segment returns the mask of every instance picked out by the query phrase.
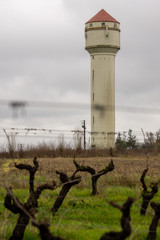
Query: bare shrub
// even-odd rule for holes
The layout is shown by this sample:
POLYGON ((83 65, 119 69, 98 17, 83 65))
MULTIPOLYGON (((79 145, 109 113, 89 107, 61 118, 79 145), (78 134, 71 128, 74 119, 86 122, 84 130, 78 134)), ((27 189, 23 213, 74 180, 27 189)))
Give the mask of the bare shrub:
POLYGON ((14 158, 15 157, 16 147, 16 142, 15 135, 13 133, 9 134, 7 133, 5 129, 3 129, 4 132, 6 136, 7 140, 7 147, 9 154, 10 158, 14 158))

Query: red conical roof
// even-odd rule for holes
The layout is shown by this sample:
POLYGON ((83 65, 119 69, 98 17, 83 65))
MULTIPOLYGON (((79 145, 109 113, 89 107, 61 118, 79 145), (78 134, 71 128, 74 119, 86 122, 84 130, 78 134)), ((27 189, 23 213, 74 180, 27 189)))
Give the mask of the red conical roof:
POLYGON ((96 22, 113 22, 120 23, 115 19, 103 9, 101 10, 94 16, 88 21, 85 23, 96 22))

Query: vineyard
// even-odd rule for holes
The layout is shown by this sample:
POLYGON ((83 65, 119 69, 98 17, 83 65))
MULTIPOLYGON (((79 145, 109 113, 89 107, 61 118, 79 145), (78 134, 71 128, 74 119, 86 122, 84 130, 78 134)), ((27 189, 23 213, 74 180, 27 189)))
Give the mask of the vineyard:
POLYGON ((160 161, 159 156, 147 158, 145 157, 112 157, 64 158, 44 158, 4 160, 0 160, 0 178, 1 182, 0 189, 0 239, 24 239, 28 240, 33 239, 66 239, 70 240, 91 239, 95 240, 124 239, 149 240, 160 239, 160 231, 158 226, 158 222, 160 217, 160 195, 158 191, 158 187, 160 180, 160 161))

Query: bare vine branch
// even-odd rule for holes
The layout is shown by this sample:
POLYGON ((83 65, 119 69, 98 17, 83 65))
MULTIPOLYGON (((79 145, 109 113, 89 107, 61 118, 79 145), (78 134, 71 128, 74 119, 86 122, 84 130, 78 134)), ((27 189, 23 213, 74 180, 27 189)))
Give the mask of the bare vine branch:
POLYGON ((35 166, 33 168, 29 165, 21 164, 15 166, 19 169, 25 169, 29 171, 30 175, 30 195, 27 201, 23 204, 17 199, 14 197, 12 202, 12 200, 13 194, 11 190, 11 188, 6 187, 7 192, 8 192, 5 198, 4 203, 5 207, 13 213, 15 214, 19 214, 18 220, 16 225, 10 238, 10 240, 22 240, 23 238, 26 227, 28 225, 30 217, 27 215, 25 213, 22 209, 23 208, 31 214, 33 218, 36 212, 36 210, 38 206, 38 200, 43 190, 48 189, 52 190, 55 189, 56 184, 53 180, 52 184, 48 184, 46 183, 39 186, 38 186, 36 190, 34 192, 34 177, 39 165, 36 158, 34 158, 33 161, 35 166), (19 206, 20 204, 21 208, 17 206, 19 206))
POLYGON ((151 191, 149 191, 145 182, 145 178, 146 174, 148 171, 148 167, 145 169, 144 170, 140 179, 143 189, 142 194, 143 201, 142 202, 140 213, 141 215, 145 215, 147 208, 151 199, 153 199, 154 195, 158 192, 158 182, 156 183, 151 183, 150 185, 151 191))
POLYGON ((130 211, 131 205, 137 200, 130 197, 128 197, 127 201, 121 206, 118 204, 114 202, 106 200, 112 206, 118 209, 122 212, 121 223, 122 231, 118 232, 116 232, 112 231, 104 234, 100 239, 101 240, 123 240, 127 238, 131 233, 131 227, 130 222, 131 220, 130 215, 130 211))
POLYGON ((39 167, 39 164, 36 157, 34 157, 33 162, 34 166, 32 167, 31 165, 25 164, 16 164, 15 162, 15 167, 19 169, 20 170, 27 170, 29 172, 30 176, 29 185, 30 183, 30 193, 34 192, 34 181, 35 175, 39 167))
POLYGON ((69 178, 64 172, 56 171, 56 173, 60 176, 60 180, 62 184, 63 182, 62 188, 52 208, 51 209, 51 210, 53 214, 58 211, 59 208, 62 204, 65 198, 71 187, 75 185, 80 183, 81 179, 81 177, 80 176, 76 177, 75 178, 75 173, 69 178))
POLYGON ((109 164, 103 169, 99 171, 96 173, 95 169, 89 166, 85 166, 81 165, 78 164, 74 158, 73 164, 74 162, 75 167, 77 168, 76 172, 80 171, 85 172, 87 172, 91 174, 92 184, 92 193, 90 194, 95 195, 98 193, 97 186, 97 182, 99 178, 103 175, 108 173, 109 172, 114 170, 114 164, 112 159, 109 164))
POLYGON ((33 225, 37 227, 39 229, 41 238, 43 240, 65 240, 59 237, 56 237, 51 234, 49 230, 49 224, 46 222, 40 222, 40 223, 36 221, 32 214, 24 208, 23 204, 19 201, 19 199, 15 197, 11 189, 12 188, 6 187, 6 189, 8 193, 7 195, 11 198, 9 199, 13 199, 15 207, 24 213, 29 219, 31 219, 33 225))
POLYGON ((149 228, 149 232, 147 238, 147 240, 156 240, 157 235, 156 232, 158 224, 160 217, 160 205, 159 203, 151 202, 151 206, 154 211, 154 215, 151 223, 149 228))

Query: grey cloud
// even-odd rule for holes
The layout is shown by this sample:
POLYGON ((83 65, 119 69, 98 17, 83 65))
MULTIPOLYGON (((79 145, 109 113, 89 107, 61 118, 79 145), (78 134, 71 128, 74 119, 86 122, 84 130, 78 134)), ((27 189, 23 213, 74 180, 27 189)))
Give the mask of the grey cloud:
MULTIPOLYGON (((85 22, 98 12, 102 7, 107 11, 121 23, 121 49, 116 57, 116 105, 145 106, 158 106, 160 101, 159 90, 159 77, 160 73, 159 60, 159 50, 160 34, 159 27, 160 17, 159 12, 160 4, 158 0, 152 1, 146 0, 124 1, 116 0, 108 2, 104 0, 95 1, 87 0, 76 1, 74 0, 46 0, 48 1, 40 0, 29 1, 21 0, 0 0, 0 27, 1 31, 0 52, 0 81, 1 87, 0 92, 1 98, 8 99, 17 99, 49 101, 60 101, 89 102, 90 96, 90 60, 89 55, 84 48, 84 30, 85 22)), ((78 110, 70 111, 53 111, 41 109, 37 110, 28 110, 28 117, 24 120, 17 120, 10 119, 12 112, 1 112, 1 119, 5 119, 0 124, 13 125, 27 125, 50 126, 53 119, 54 121, 54 126, 66 126, 71 127, 81 118, 86 119, 89 123, 90 112, 79 113, 78 110)), ((122 129, 131 124, 133 128, 140 127, 140 122, 143 118, 136 114, 133 122, 133 116, 117 112, 116 126, 122 129)), ((155 118, 155 128, 158 128, 158 118, 155 118)), ((149 120, 144 126, 151 127, 149 120)))

